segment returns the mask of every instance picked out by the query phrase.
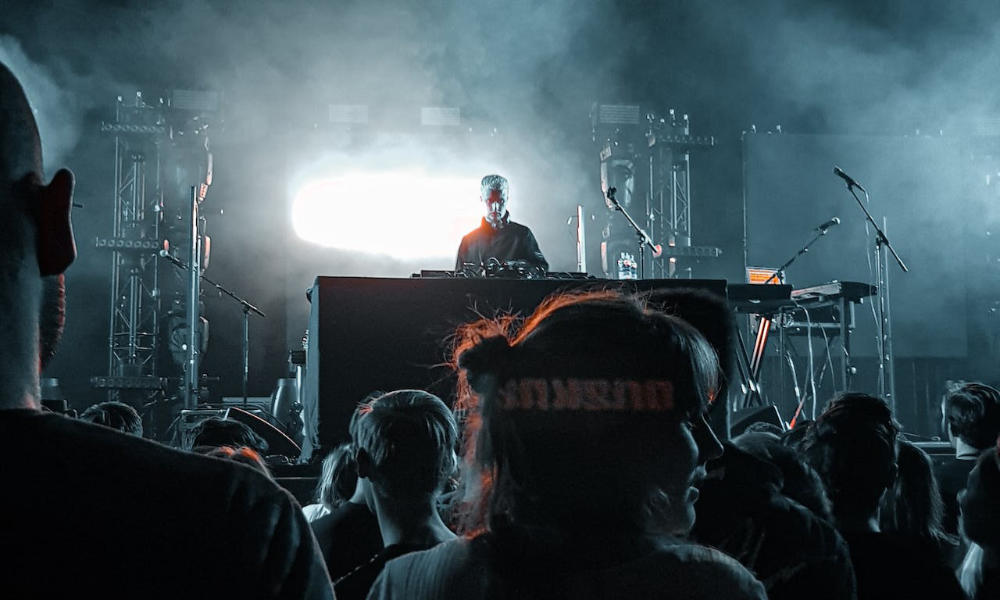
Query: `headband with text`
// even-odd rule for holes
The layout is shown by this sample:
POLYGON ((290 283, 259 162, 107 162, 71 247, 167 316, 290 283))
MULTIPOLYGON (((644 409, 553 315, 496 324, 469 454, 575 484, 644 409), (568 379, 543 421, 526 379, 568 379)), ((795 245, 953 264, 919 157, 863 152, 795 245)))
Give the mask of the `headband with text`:
POLYGON ((582 411, 623 412, 672 412, 675 408, 673 383, 668 380, 621 380, 571 378, 561 379, 525 378, 509 380, 502 386, 498 394, 499 406, 502 410, 515 411, 582 411))

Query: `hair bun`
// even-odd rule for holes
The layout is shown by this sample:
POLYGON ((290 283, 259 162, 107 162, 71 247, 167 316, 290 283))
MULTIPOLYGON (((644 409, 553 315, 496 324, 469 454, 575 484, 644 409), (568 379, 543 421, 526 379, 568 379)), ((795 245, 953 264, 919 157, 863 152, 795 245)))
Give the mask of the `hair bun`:
POLYGON ((457 361, 458 367, 476 374, 480 374, 486 371, 498 371, 501 365, 507 365, 512 349, 506 335, 493 335, 482 339, 473 346, 459 355, 457 361))

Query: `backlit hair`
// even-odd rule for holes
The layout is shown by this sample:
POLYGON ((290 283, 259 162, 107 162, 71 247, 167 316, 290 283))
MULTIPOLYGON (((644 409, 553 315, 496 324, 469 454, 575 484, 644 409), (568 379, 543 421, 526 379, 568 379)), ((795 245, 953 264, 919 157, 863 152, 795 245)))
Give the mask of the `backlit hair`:
POLYGON ((206 456, 228 460, 251 467, 270 478, 272 478, 270 471, 260 454, 252 448, 244 446, 238 447, 224 446, 210 448, 204 447, 205 451, 201 452, 206 456))
POLYGON ((508 200, 509 188, 508 180, 503 176, 495 174, 491 174, 483 177, 481 181, 481 198, 485 200, 489 197, 491 191, 496 190, 500 192, 502 198, 505 202, 508 200))
POLYGON ((117 401, 108 401, 90 406, 80 415, 80 419, 84 421, 97 424, 139 437, 143 436, 143 429, 141 417, 132 406, 117 401))
POLYGON ((957 544, 957 540, 948 535, 943 528, 944 505, 937 480, 934 473, 932 460, 926 452, 917 446, 905 440, 898 440, 897 445, 897 454, 898 474, 895 480, 881 500, 879 518, 881 530, 916 536, 937 543, 957 544))
POLYGON ((885 490, 894 481, 897 453, 896 443, 899 429, 885 400, 866 394, 851 392, 841 394, 833 399, 806 434, 802 447, 809 461, 823 480, 833 505, 835 517, 874 513, 885 490))
POLYGON ((440 491, 455 468, 455 448, 457 436, 457 427, 451 411, 437 396, 421 390, 399 390, 378 396, 361 405, 357 411, 351 429, 355 450, 364 450, 371 458, 374 467, 380 474, 380 481, 391 495, 418 495, 433 494, 440 491))
POLYGON ((943 411, 946 424, 952 434, 979 451, 992 447, 1000 432, 1000 391, 990 386, 976 382, 949 382, 944 397, 943 411))
POLYGON ((467 457, 481 469, 484 479, 486 520, 492 530, 512 523, 519 527, 546 527, 553 512, 568 514, 584 505, 640 527, 641 513, 655 487, 645 458, 663 453, 669 425, 688 420, 704 411, 718 384, 718 359, 706 340, 688 323, 658 311, 648 310, 640 300, 612 291, 557 294, 547 299, 520 325, 510 316, 483 320, 460 328, 455 339, 454 360, 459 372, 459 404, 471 413, 466 425, 467 457), (536 394, 529 403, 522 391, 514 411, 504 392, 528 382, 529 391, 539 381, 547 382, 551 399, 543 405, 536 394), (554 391, 575 381, 585 397, 571 405, 556 403, 554 391))
POLYGON ((332 511, 350 499, 355 489, 357 481, 357 474, 353 446, 349 443, 341 443, 328 453, 322 463, 321 473, 315 493, 315 501, 332 511))

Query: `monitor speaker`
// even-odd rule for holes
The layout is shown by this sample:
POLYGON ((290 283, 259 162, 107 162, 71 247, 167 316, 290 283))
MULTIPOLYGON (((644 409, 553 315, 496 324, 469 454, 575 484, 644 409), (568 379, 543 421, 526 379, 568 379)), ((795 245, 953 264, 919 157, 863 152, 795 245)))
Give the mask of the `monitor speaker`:
POLYGON ((734 413, 732 417, 732 425, 730 429, 730 433, 731 437, 735 437, 743 433, 752 425, 756 423, 764 423, 775 426, 783 432, 787 429, 776 406, 772 405, 761 407, 760 406, 743 409, 734 413))
POLYGON ((225 419, 238 421, 248 426, 268 443, 268 454, 273 455, 280 455, 295 458, 299 458, 302 449, 289 437, 276 427, 264 419, 256 415, 237 407, 228 407, 225 412, 225 419))

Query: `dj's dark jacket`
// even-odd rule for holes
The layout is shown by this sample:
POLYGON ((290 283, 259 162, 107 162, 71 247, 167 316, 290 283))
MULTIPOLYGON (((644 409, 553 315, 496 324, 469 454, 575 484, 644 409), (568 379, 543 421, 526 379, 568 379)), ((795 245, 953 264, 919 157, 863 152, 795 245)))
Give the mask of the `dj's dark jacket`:
POLYGON ((547 271, 548 265, 530 229, 523 225, 509 220, 509 213, 504 216, 501 228, 495 229, 483 218, 480 227, 463 237, 458 252, 456 263, 456 271, 462 270, 464 262, 484 266, 492 256, 502 262, 520 260, 547 271))

